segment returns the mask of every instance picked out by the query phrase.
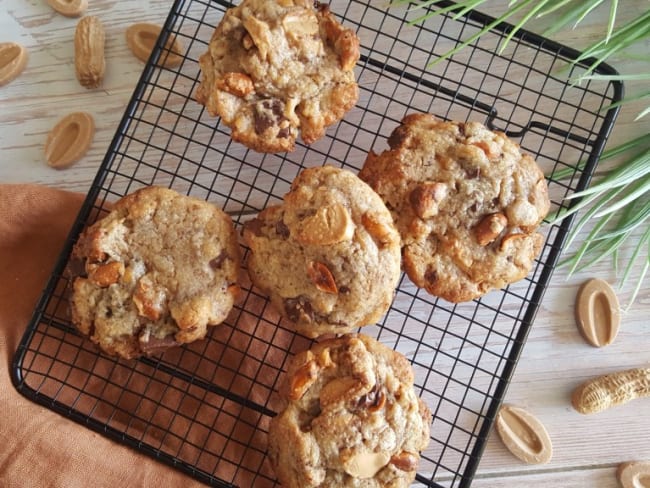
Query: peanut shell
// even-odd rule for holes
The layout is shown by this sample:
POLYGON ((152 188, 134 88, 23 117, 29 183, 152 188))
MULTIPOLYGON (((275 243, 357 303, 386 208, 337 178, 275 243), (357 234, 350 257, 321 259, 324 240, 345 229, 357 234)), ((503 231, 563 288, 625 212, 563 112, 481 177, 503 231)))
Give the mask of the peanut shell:
POLYGON ((584 338, 589 344, 595 347, 603 347, 613 342, 617 335, 620 325, 619 301, 612 287, 605 280, 595 278, 587 281, 581 286, 576 296, 575 309, 575 315, 577 327, 584 338))
POLYGON ((504 405, 496 416, 495 425, 497 433, 510 452, 518 458, 528 464, 543 464, 549 462, 552 456, 552 445, 550 437, 542 423, 534 416, 524 409, 510 405, 504 405))
POLYGON ((62 169, 68 167, 83 157, 89 148, 94 137, 95 129, 94 121, 92 116, 85 112, 74 112, 60 119, 48 134, 45 146, 45 157, 48 165, 56 169, 62 169))
POLYGON ((587 381, 577 387, 574 391, 571 398, 573 407, 582 414, 589 414, 601 412, 613 406, 621 405, 637 398, 650 396, 650 368, 634 368, 597 377, 587 381))
POLYGON ((4 42, 0 44, 0 86, 7 84, 18 76, 24 69, 27 63, 28 54, 26 49, 22 46, 13 42, 4 42))
POLYGON ((105 59, 104 55, 105 39, 105 34, 103 26, 98 17, 94 16, 85 16, 77 24, 74 41, 75 63, 75 71, 77 79, 81 85, 87 88, 96 88, 100 86, 103 80, 105 72, 105 59))

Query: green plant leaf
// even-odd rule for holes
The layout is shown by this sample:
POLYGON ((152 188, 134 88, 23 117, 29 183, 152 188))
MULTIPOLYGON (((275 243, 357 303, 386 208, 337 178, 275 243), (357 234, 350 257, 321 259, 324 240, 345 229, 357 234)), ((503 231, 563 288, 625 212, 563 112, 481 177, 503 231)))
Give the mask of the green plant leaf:
POLYGON ((585 190, 568 195, 565 199, 572 199, 579 198, 605 190, 616 187, 620 187, 637 180, 650 172, 650 148, 639 155, 639 156, 623 163, 611 171, 595 185, 591 186, 585 190))
POLYGON ((650 194, 650 178, 647 177, 637 180, 635 184, 631 184, 626 188, 625 197, 619 200, 606 208, 601 210, 594 215, 594 218, 599 218, 609 214, 615 212, 621 208, 634 203, 639 198, 646 193, 650 194))

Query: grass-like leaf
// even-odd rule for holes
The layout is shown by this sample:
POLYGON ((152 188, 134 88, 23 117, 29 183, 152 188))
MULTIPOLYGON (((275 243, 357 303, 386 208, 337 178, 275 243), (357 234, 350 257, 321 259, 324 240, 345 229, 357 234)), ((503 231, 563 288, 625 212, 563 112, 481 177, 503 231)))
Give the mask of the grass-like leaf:
POLYGON ((602 179, 597 184, 593 185, 586 189, 572 194, 566 197, 566 199, 574 199, 597 193, 616 187, 620 187, 632 183, 650 173, 650 148, 638 156, 623 163, 611 171, 602 179))
POLYGON ((626 311, 629 307, 635 300, 640 290, 644 280, 650 268, 650 237, 644 242, 640 241, 635 251, 633 256, 630 260, 626 269, 626 273, 620 282, 621 284, 627 282, 627 277, 629 274, 628 268, 630 271, 638 258, 639 253, 644 244, 648 244, 647 255, 647 259, 646 259, 639 278, 631 296, 628 307, 626 307, 626 311))
MULTIPOLYGON (((630 150, 635 149, 641 149, 650 148, 650 138, 647 133, 636 138, 604 151, 600 157, 600 162, 613 158, 630 150)), ((576 170, 580 170, 583 170, 588 160, 582 160, 576 165, 576 169, 569 167, 557 169, 551 173, 548 178, 557 181, 573 176, 576 170)))
MULTIPOLYGON (((570 209, 559 214, 556 222, 586 206, 590 206, 583 214, 569 234, 566 245, 567 249, 575 242, 581 230, 590 222, 596 221, 594 226, 573 255, 561 262, 559 266, 569 266, 569 276, 576 271, 586 269, 611 255, 618 273, 619 251, 624 242, 635 238, 639 230, 643 232, 641 238, 637 241, 619 283, 626 282, 639 259, 641 251, 646 248, 650 240, 650 149, 644 149, 633 157, 624 160, 618 167, 611 171, 597 184, 582 193, 584 199, 570 209), (639 168, 644 175, 629 180, 629 175, 636 175, 639 168), (621 174, 625 179, 625 183, 621 185, 621 174), (598 191, 589 193, 592 188, 598 188, 598 191)), ((637 151, 639 146, 647 147, 650 143, 647 134, 611 150, 607 156, 622 155, 629 151, 637 151)), ((648 271, 648 260, 644 260, 644 264, 629 304, 634 300, 648 271)))
MULTIPOLYGON (((506 12, 487 25, 454 48, 443 54, 428 65, 430 67, 447 59, 471 44, 503 22, 507 22, 510 18, 530 5, 537 5, 536 11, 551 0, 522 0, 521 3, 517 1, 511 2, 510 6, 506 12)), ((456 17, 463 15, 487 2, 487 0, 467 0, 446 7, 433 10, 409 22, 411 24, 418 24, 434 16, 457 11, 456 17)), ((500 47, 499 53, 503 52, 509 41, 516 32, 522 28, 525 22, 518 22, 514 27, 500 47)), ((430 0, 417 3, 414 8, 427 7, 435 3, 430 0)), ((407 2, 401 0, 397 0, 393 5, 402 4, 407 2)))
POLYGON ((650 9, 639 17, 629 22, 615 31, 609 38, 598 41, 583 51, 572 63, 575 65, 591 58, 594 58, 581 77, 573 82, 579 82, 582 77, 590 74, 602 63, 615 54, 638 42, 650 37, 650 9))
POLYGON ((635 183, 630 185, 626 190, 625 196, 607 208, 601 210, 594 215, 594 218, 599 218, 614 212, 635 202, 645 194, 650 194, 650 179, 647 174, 646 177, 640 179, 635 183))
POLYGON ((650 199, 643 205, 639 205, 631 215, 627 222, 619 222, 617 228, 607 232, 603 232, 594 237, 594 240, 602 240, 611 238, 628 232, 639 227, 650 218, 650 199))

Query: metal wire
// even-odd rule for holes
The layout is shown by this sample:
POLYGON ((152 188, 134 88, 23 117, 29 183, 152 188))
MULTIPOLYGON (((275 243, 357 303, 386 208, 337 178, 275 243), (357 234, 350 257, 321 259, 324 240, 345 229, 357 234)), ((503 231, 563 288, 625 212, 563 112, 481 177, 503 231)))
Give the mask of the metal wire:
MULTIPOLYGON (((83 226, 101 217, 110 202, 145 185, 162 185, 215 203, 232 215, 237 226, 266 206, 279 201, 301 169, 326 163, 358 171, 369 150, 381 151, 389 134, 407 112, 427 111, 446 119, 477 120, 507 133, 536 158, 547 174, 558 168, 573 168, 573 176, 563 181, 548 180, 553 204, 564 207, 563 196, 586 187, 616 116, 616 110, 600 111, 623 96, 620 83, 592 81, 583 86, 569 86, 566 67, 579 53, 524 31, 517 33, 503 55, 495 54, 510 28, 503 24, 445 62, 429 66, 434 59, 493 20, 477 13, 456 20, 446 14, 414 26, 408 23, 417 16, 406 9, 385 9, 381 2, 332 0, 330 7, 346 26, 355 28, 362 42, 362 55, 356 71, 361 93, 358 105, 320 141, 289 154, 258 154, 230 141, 229 131, 193 100, 200 78, 197 61, 229 3, 219 1, 177 0, 173 5, 158 43, 145 69, 14 360, 13 377, 17 389, 28 398, 214 486, 269 487, 277 485, 265 455, 267 425, 277 408, 276 394, 288 357, 311 346, 311 341, 291 331, 260 292, 244 282, 242 298, 225 324, 212 329, 206 340, 135 362, 106 357, 73 330, 67 314, 70 283, 64 272, 71 247, 83 226), (176 35, 186 48, 181 66, 173 69, 159 67, 167 37, 176 35), (589 161, 584 171, 576 167, 579 160, 589 161)), ((392 307, 379 324, 362 330, 404 354, 414 365, 417 391, 432 410, 431 442, 420 463, 417 482, 430 487, 468 487, 475 474, 488 434, 571 223, 548 227, 545 248, 528 278, 469 303, 455 305, 433 298, 402 277, 392 307)), ((570 77, 584 67, 568 67, 570 77)))

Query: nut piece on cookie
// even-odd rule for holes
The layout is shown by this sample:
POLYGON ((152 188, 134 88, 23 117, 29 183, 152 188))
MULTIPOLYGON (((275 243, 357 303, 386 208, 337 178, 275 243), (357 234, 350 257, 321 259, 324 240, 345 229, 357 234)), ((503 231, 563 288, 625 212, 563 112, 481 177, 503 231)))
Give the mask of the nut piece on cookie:
POLYGON ((86 335, 106 353, 128 359, 160 352, 172 346, 204 338, 208 326, 221 324, 230 312, 238 290, 239 246, 232 221, 222 210, 207 202, 182 195, 172 190, 158 187, 146 187, 120 199, 106 216, 83 231, 73 249, 70 263, 82 263, 79 272, 70 270, 74 280, 71 301, 72 322, 82 334, 86 335))
POLYGON ((353 238, 355 227, 349 211, 342 204, 334 203, 336 204, 324 206, 318 209, 315 214, 302 220, 296 235, 296 239, 301 243, 307 245, 331 245, 353 238))
POLYGON ((485 246, 495 240, 507 226, 509 220, 501 213, 494 213, 486 216, 482 219, 479 222, 474 228, 476 240, 480 246, 485 246))
POLYGON ((331 333, 340 334, 374 323, 387 311, 392 301, 400 274, 400 239, 389 212, 377 194, 354 174, 346 170, 327 166, 303 170, 294 181, 282 204, 266 208, 244 225, 243 238, 250 251, 247 262, 249 274, 253 283, 269 295, 272 304, 291 324, 296 330, 310 337, 331 333))
POLYGON ((405 357, 368 336, 351 334, 320 342, 311 349, 298 354, 290 360, 280 393, 283 404, 281 410, 271 421, 268 438, 269 458, 279 480, 283 486, 344 488, 362 486, 407 488, 414 479, 422 450, 426 448, 429 442, 431 415, 429 409, 415 393, 413 369, 405 357))
POLYGON ((324 136, 325 128, 339 121, 355 104, 358 98, 358 88, 353 70, 359 58, 359 40, 355 33, 339 23, 326 5, 300 0, 243 0, 238 6, 228 9, 213 34, 207 51, 199 59, 203 79, 196 93, 196 100, 207 108, 211 115, 221 117, 222 122, 230 128, 233 139, 257 151, 264 152, 292 151, 299 134, 307 145, 324 136))
POLYGON ((380 195, 390 210, 401 236, 404 269, 412 281, 432 294, 452 302, 468 301, 521 279, 528 274, 543 245, 544 237, 536 231, 550 208, 546 181, 542 172, 533 159, 502 133, 489 130, 479 122, 445 122, 431 115, 414 113, 406 116, 388 139, 389 149, 379 154, 370 152, 359 175, 380 195))
POLYGON ((438 212, 440 202, 446 197, 448 189, 446 184, 437 182, 429 182, 427 181, 415 186, 409 195, 409 200, 416 214, 422 219, 427 219, 435 216, 438 212))

